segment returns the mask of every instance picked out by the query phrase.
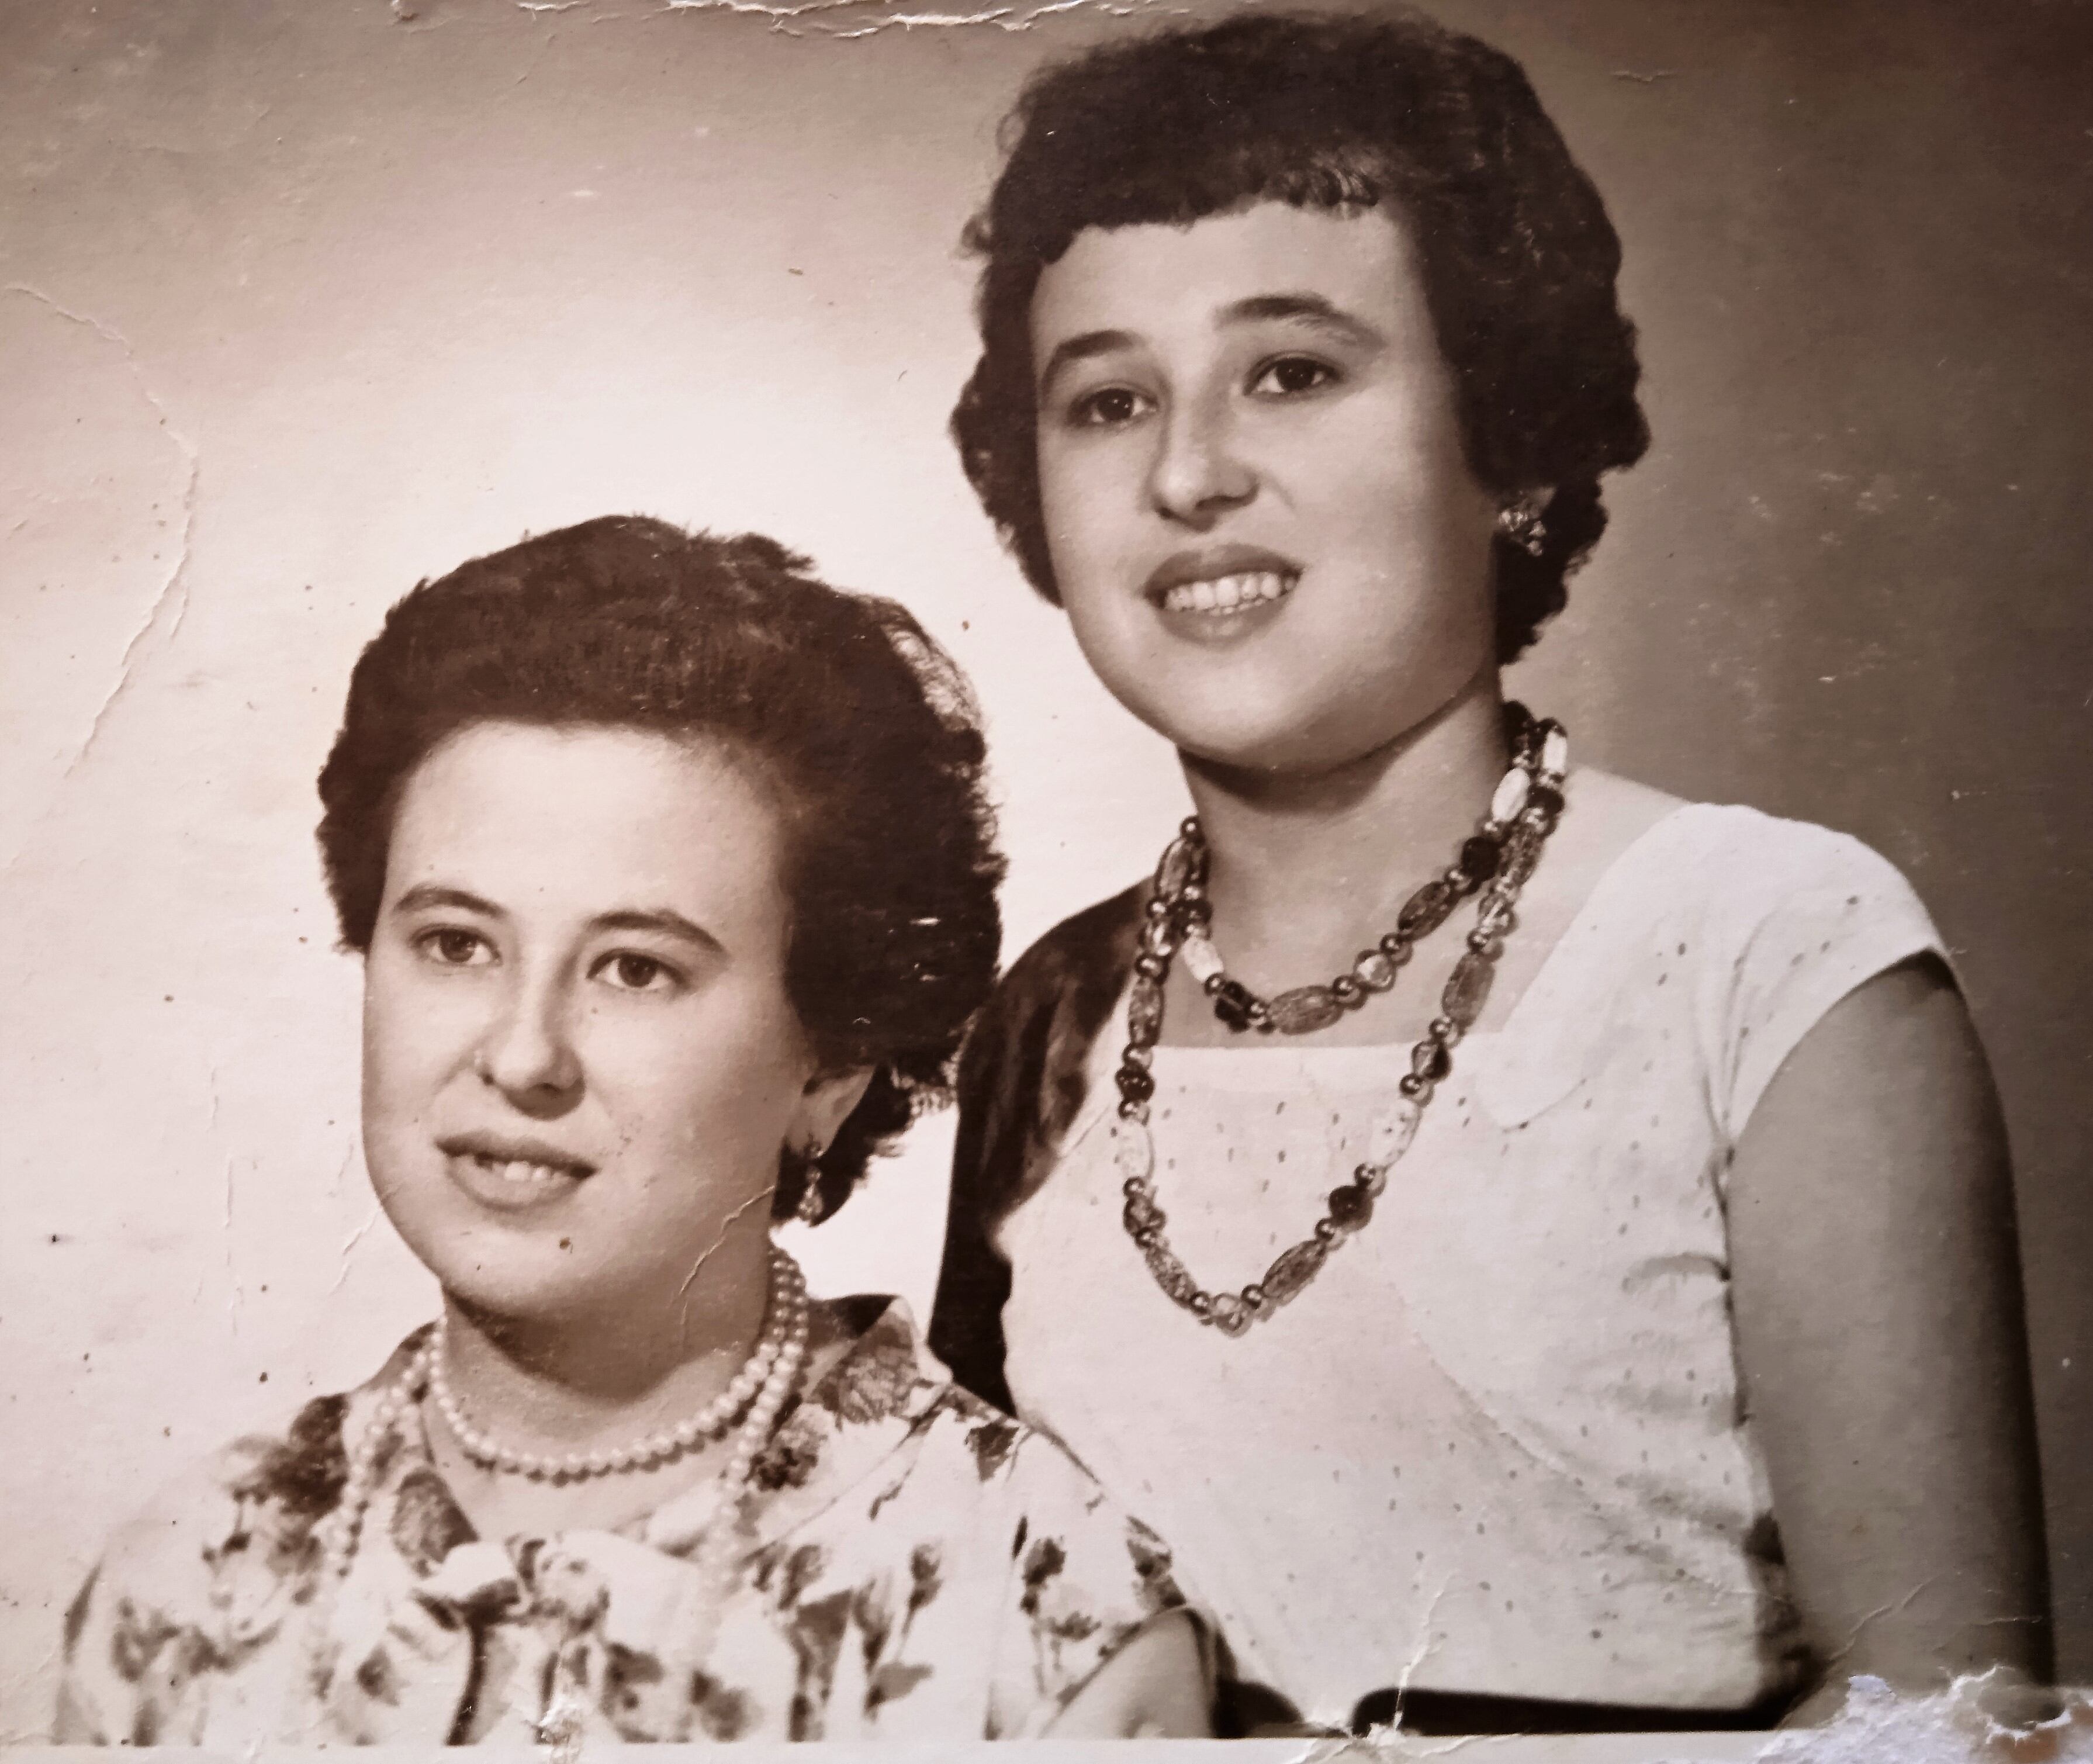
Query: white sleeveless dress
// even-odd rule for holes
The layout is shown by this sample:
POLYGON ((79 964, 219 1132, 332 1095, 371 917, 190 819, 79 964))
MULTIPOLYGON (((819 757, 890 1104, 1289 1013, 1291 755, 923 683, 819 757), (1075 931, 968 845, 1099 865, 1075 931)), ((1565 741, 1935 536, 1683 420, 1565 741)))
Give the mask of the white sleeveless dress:
MULTIPOLYGON (((1086 1097, 1049 1177, 1002 1223, 995 1242, 1016 1273, 1003 1315, 1008 1382, 1022 1418, 1057 1435, 1115 1497, 1168 1539, 1185 1592, 1217 1620, 1242 1678, 1272 1687, 1311 1719, 1341 1723, 1367 1693, 1396 1688, 1710 1711, 1743 1709, 1788 1683, 1796 1658, 1765 1478, 1740 1392, 1729 1311, 1724 1179, 1736 1142, 1782 1060, 1835 1003, 1870 976, 1942 945, 1921 904, 1894 868, 1848 837, 1737 808, 1685 805, 1664 817, 1615 860, 1499 1032, 1469 1035, 1371 1220, 1292 1304, 1236 1339, 1201 1326, 1158 1290, 1121 1229, 1112 1075, 1124 1037, 1124 1001, 1090 1051, 1086 1097)), ((1406 1048, 1326 1048, 1274 1040, 1237 1048, 1155 1050, 1157 1190, 1174 1246, 1207 1286, 1240 1287, 1311 1228, 1406 1066, 1406 1048)))

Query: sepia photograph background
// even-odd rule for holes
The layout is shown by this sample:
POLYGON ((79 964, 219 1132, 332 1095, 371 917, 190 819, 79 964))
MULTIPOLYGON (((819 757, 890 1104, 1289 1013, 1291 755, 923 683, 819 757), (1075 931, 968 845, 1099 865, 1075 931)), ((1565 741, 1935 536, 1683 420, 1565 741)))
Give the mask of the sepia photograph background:
MULTIPOLYGON (((357 651, 412 583, 523 535, 611 511, 773 535, 811 555, 830 580, 904 601, 968 671, 985 708, 1009 869, 1004 954, 1148 869, 1184 804, 1172 754, 1110 700, 991 536, 943 431, 975 350, 960 229, 992 174, 997 121, 1030 67, 1087 41, 1223 6, 1060 3, 934 13, 865 3, 637 4, 605 0, 0 0, 0 1740, 37 1739, 48 1722, 63 1613, 107 1530, 165 1478, 235 1432, 364 1379, 436 1297, 370 1198, 358 1150, 358 969, 336 941, 314 843, 314 787, 357 651)), ((1433 13, 1517 54, 1608 202, 1627 249, 1623 301, 1640 327, 1653 450, 1607 492, 1614 524, 1512 689, 1570 726, 1580 756, 1693 799, 1747 803, 1858 834, 1908 873, 1941 926, 1999 1076, 2015 1155, 2063 1672, 2093 1681, 2093 1214, 2087 996, 2093 992, 2093 6, 2066 0, 1438 0, 1433 13)), ((933 1117, 830 1225, 789 1229, 817 1290, 892 1290, 925 1317, 939 1253, 950 1117, 933 1117)))

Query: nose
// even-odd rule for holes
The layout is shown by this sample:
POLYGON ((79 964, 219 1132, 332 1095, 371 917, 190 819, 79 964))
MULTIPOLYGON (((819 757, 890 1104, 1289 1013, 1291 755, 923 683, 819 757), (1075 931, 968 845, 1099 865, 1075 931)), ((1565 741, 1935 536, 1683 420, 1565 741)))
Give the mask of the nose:
POLYGON ((1173 522, 1202 529, 1210 527, 1219 515, 1250 500, 1257 488, 1257 475, 1240 450, 1231 417, 1223 401, 1186 401, 1173 408, 1159 430, 1159 438, 1150 476, 1150 496, 1155 510, 1173 522))
POLYGON ((475 1063, 480 1077, 522 1112, 540 1118, 562 1114, 579 1096, 583 1071, 569 1026, 564 989, 548 978, 524 979, 513 987, 496 1018, 491 1023, 477 1050, 475 1063))

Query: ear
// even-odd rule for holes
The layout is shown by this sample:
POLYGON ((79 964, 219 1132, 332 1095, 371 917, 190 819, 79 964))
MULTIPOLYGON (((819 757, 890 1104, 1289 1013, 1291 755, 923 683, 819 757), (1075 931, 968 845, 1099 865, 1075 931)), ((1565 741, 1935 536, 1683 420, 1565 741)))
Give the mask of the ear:
POLYGON ((807 1081, 800 1103, 795 1114, 795 1142, 801 1145, 817 1141, 824 1146, 832 1145, 841 1127, 863 1098, 873 1075, 873 1068, 869 1066, 817 1073, 807 1081))

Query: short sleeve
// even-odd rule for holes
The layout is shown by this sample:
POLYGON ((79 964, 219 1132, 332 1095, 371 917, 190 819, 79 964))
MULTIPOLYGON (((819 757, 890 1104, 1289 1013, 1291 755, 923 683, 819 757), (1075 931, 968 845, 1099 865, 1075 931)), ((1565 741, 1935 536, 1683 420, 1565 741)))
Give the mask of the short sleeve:
POLYGON ((1007 1463, 999 1492, 1015 1543, 1000 1610, 989 1729, 992 1738, 1037 1738, 1103 1664, 1152 1619, 1185 1603, 1171 1575, 1168 1550, 1155 1533, 1116 1506, 1092 1479, 1050 1437, 1022 1431, 1007 1463))
POLYGON ((1830 1010, 1863 983, 1906 960, 1927 953, 1947 959, 1938 932, 1910 884, 1894 866, 1857 839, 1821 827, 1774 819, 1747 810, 1730 810, 1732 821, 1715 869, 1714 911, 1722 921, 1718 943, 1735 952, 1717 998, 1723 1073, 1728 1081, 1717 1099, 1723 1129, 1734 1144, 1782 1064, 1830 1010))

